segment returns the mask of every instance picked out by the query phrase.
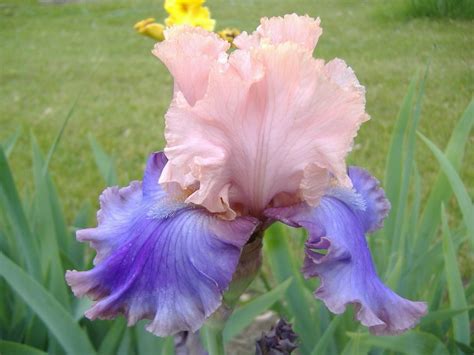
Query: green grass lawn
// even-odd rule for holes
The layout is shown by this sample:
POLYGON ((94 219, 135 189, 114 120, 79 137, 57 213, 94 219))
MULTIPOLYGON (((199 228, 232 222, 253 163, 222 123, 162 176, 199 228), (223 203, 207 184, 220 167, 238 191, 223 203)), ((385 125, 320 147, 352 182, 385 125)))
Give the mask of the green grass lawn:
MULTIPOLYGON (((51 170, 60 190, 68 217, 74 215, 84 200, 95 201, 104 185, 97 170, 87 137, 91 133, 116 159, 121 184, 141 177, 143 164, 149 153, 163 148, 163 116, 170 102, 172 81, 164 66, 151 55, 152 40, 134 34, 133 23, 150 15, 162 20, 165 15, 160 1, 140 0, 113 0, 87 1, 61 5, 46 5, 30 0, 0 0, 0 142, 21 126, 22 134, 10 159, 20 185, 27 190, 31 184, 29 134, 33 131, 44 151, 48 148, 76 97, 82 92, 62 141, 52 161, 51 170)), ((423 70, 431 57, 431 65, 424 104, 421 131, 441 147, 445 145, 456 121, 471 99, 474 87, 474 29, 473 22, 436 19, 404 19, 375 0, 363 1, 222 0, 208 2, 218 27, 235 26, 245 30, 254 30, 260 17, 296 12, 321 17, 324 33, 317 47, 316 56, 328 59, 339 57, 345 59, 353 68, 367 91, 367 110, 373 119, 363 125, 350 158, 352 162, 366 167, 382 178, 390 134, 402 99, 410 80, 419 69, 423 70)), ((419 144, 418 153, 425 184, 430 184, 438 168, 434 159, 423 145, 419 144)), ((464 181, 474 181, 474 149, 468 148, 462 173, 464 181)))

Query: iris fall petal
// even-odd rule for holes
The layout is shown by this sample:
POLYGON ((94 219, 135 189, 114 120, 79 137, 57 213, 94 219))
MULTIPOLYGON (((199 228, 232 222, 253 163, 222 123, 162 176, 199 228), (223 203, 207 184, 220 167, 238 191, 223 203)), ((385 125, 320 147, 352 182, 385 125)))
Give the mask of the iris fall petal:
POLYGON ((344 192, 336 191, 323 197, 315 208, 302 204, 291 207, 268 209, 267 216, 280 220, 292 226, 305 228, 310 233, 306 245, 306 255, 303 270, 305 277, 321 277, 321 286, 315 291, 315 296, 323 301, 330 310, 337 314, 344 312, 347 304, 355 304, 357 319, 375 335, 398 334, 414 326, 427 309, 426 304, 422 302, 413 302, 400 297, 381 282, 377 275, 365 237, 365 233, 376 230, 381 224, 388 211, 389 205, 377 181, 367 172, 359 168, 350 168, 349 173, 355 192, 348 189, 344 192))
POLYGON ((68 271, 66 278, 76 296, 88 295, 97 302, 85 313, 88 318, 110 319, 121 313, 125 314, 130 325, 141 319, 151 319, 147 329, 157 335, 166 336, 185 330, 196 331, 221 303, 222 294, 228 286, 239 259, 241 250, 256 226, 256 221, 251 218, 240 218, 230 222, 211 215, 203 208, 185 204, 169 199, 158 183, 159 175, 167 160, 162 153, 155 153, 149 158, 143 182, 134 182, 125 188, 109 188, 101 195, 101 209, 98 215, 98 227, 78 231, 77 238, 81 241, 88 241, 97 251, 94 269, 85 272, 68 271))

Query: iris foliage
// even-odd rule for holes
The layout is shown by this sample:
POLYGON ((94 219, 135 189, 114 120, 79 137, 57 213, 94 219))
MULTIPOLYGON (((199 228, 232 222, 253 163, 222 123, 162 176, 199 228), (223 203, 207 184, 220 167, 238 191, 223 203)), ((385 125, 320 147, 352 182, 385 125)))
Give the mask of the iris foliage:
MULTIPOLYGON (((474 101, 469 105, 452 132, 450 141, 443 151, 418 131, 425 80, 415 78, 411 83, 401 107, 390 145, 383 185, 392 204, 392 210, 382 231, 368 238, 381 279, 403 297, 426 300, 429 305, 429 313, 416 329, 399 336, 375 337, 353 321, 351 311, 335 316, 329 313, 322 303, 313 299, 311 293, 317 281, 301 279, 300 269, 304 239, 302 230, 291 231, 281 225, 275 225, 267 233, 264 242, 265 263, 260 276, 250 288, 251 299, 241 302, 226 325, 223 340, 230 342, 255 321, 255 317, 269 309, 292 322, 300 338, 300 353, 305 354, 343 353, 394 352, 412 354, 473 352, 469 318, 474 312, 474 286, 471 275, 461 272, 457 256, 461 248, 469 261, 474 245, 473 204, 458 174, 474 120, 474 101), (423 185, 423 171, 418 171, 416 148, 420 144, 426 144, 439 164, 438 177, 430 188, 423 185), (429 190, 426 198, 422 198, 422 187, 429 190), (291 234, 291 238, 283 238, 281 234, 291 234)), ((93 256, 88 247, 74 240, 74 231, 92 225, 92 207, 85 203, 72 222, 66 220, 61 205, 61 201, 48 169, 62 138, 63 126, 46 156, 41 152, 35 138, 31 136, 32 155, 31 178, 34 182, 34 189, 21 197, 9 166, 8 158, 15 146, 19 132, 2 143, 0 159, 0 353, 51 354, 173 353, 173 338, 160 339, 146 332, 142 324, 128 329, 123 319, 90 322, 82 316, 90 301, 73 297, 64 280, 65 269, 90 269, 93 256)), ((113 160, 91 135, 90 146, 105 185, 116 185, 118 176, 113 160)))

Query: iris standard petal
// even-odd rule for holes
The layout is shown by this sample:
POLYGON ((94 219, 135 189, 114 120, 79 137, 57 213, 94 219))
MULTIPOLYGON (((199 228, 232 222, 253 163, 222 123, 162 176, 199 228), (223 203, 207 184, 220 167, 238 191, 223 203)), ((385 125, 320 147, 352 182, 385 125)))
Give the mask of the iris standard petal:
POLYGON ((157 57, 164 63, 174 78, 175 93, 178 91, 182 93, 189 104, 193 106, 195 102, 203 97, 206 91, 207 87, 209 72, 212 66, 216 63, 220 56, 226 56, 226 52, 230 46, 228 42, 223 40, 216 34, 199 27, 194 27, 185 25, 170 27, 164 31, 165 41, 156 44, 152 52, 157 57))
POLYGON ((241 250, 256 226, 256 221, 250 218, 241 218, 228 222, 211 215, 203 208, 170 200, 157 182, 166 161, 164 154, 155 152, 148 161, 143 183, 133 182, 128 187, 120 189, 116 187, 106 189, 100 198, 101 208, 98 214, 98 227, 77 231, 77 238, 81 241, 88 241, 97 251, 94 269, 85 272, 67 271, 66 278, 76 296, 88 295, 97 302, 85 313, 88 318, 110 319, 123 312, 131 325, 142 319, 152 320, 147 329, 157 335, 164 336, 185 330, 196 331, 221 303, 222 294, 228 286, 239 259, 241 250))
POLYGON ((186 201, 205 206, 210 212, 226 214, 231 219, 240 213, 260 216, 268 205, 282 194, 302 199, 314 206, 335 177, 341 185, 350 186, 345 161, 360 124, 369 118, 365 111, 365 95, 353 72, 343 61, 337 60, 327 63, 313 58, 311 46, 299 43, 290 30, 294 20, 298 22, 298 26, 312 33, 314 44, 318 36, 318 21, 293 15, 284 18, 265 20, 262 24, 263 31, 276 36, 275 43, 261 41, 258 46, 233 51, 227 60, 213 66, 210 70, 206 94, 193 105, 180 92, 176 95, 166 115, 166 154, 170 160, 160 180, 165 187, 178 185, 191 193, 186 201))
POLYGON ((321 277, 321 286, 315 291, 315 296, 323 301, 330 310, 337 314, 344 312, 347 304, 355 304, 357 319, 373 333, 379 335, 400 333, 414 326, 428 308, 424 302, 413 302, 400 297, 381 282, 377 275, 364 234, 379 227, 387 213, 389 205, 377 182, 370 174, 359 168, 352 168, 348 171, 355 190, 335 191, 322 198, 319 205, 314 208, 302 203, 293 207, 267 210, 267 215, 295 227, 303 227, 310 233, 306 245, 306 255, 304 263, 303 272, 306 277, 321 277))
POLYGON ((288 42, 297 43, 297 44, 312 52, 316 46, 317 42, 323 31, 320 25, 320 18, 314 19, 308 16, 298 16, 296 13, 288 14, 282 17, 262 18, 260 21, 260 26, 250 35, 245 32, 235 38, 234 43, 238 49, 248 49, 260 46, 261 41, 273 44, 278 44, 288 42))

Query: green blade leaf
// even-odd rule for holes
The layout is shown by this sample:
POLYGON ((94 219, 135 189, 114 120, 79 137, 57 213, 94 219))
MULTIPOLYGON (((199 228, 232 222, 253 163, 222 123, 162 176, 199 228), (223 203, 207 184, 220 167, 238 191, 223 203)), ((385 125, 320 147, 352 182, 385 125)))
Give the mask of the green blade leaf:
POLYGON ((330 342, 332 337, 340 322, 342 318, 343 317, 337 316, 333 318, 328 327, 323 334, 319 340, 311 353, 313 355, 314 355, 324 354, 328 352, 326 350, 330 342))
POLYGON ((2 253, 0 253, 0 273, 15 292, 25 301, 44 323, 62 346, 68 354, 95 354, 95 351, 86 335, 72 317, 54 297, 49 293, 37 282, 10 260, 2 253))
POLYGON ((458 174, 452 165, 446 157, 430 140, 420 133, 418 133, 419 136, 432 152, 438 161, 443 171, 446 175, 450 183, 455 195, 462 213, 463 215, 464 222, 468 230, 468 234, 470 237, 471 245, 474 249, 474 212, 473 205, 466 188, 458 174))
POLYGON ((281 225, 273 225, 266 233, 264 240, 264 246, 265 254, 270 263, 272 272, 277 281, 281 283, 291 277, 293 278, 292 287, 286 290, 285 298, 288 303, 288 307, 295 318, 294 326, 295 330, 301 338, 302 349, 305 353, 309 353, 313 348, 317 339, 317 329, 314 323, 312 308, 307 296, 308 292, 304 285, 301 275, 294 266, 290 252, 289 243, 281 225))
POLYGON ((456 309, 444 309, 431 312, 430 312, 420 320, 420 327, 424 327, 432 323, 437 322, 442 322, 450 319, 460 314, 465 312, 469 312, 470 310, 474 309, 474 306, 470 306, 466 308, 456 309))
POLYGON ((49 165, 56 150, 59 144, 70 119, 74 112, 78 101, 82 93, 79 93, 74 100, 65 117, 63 121, 62 125, 55 138, 49 150, 45 161, 43 167, 42 172, 44 176, 48 171, 49 165))
MULTIPOLYGON (((418 78, 414 77, 411 81, 407 92, 402 103, 392 135, 384 176, 384 187, 386 194, 392 205, 392 209, 396 211, 398 205, 399 193, 401 189, 402 179, 401 172, 402 168, 403 154, 402 148, 404 145, 404 139, 406 130, 411 116, 411 112, 418 78)), ((395 216, 389 215, 385 223, 384 229, 388 235, 392 235, 395 228, 395 216)))
POLYGON ((394 234, 389 236, 392 240, 392 245, 391 254, 404 254, 406 239, 402 234, 405 227, 405 210, 408 203, 408 197, 410 180, 414 163, 416 144, 416 133, 421 117, 422 100, 424 95, 425 84, 428 73, 429 63, 423 77, 420 83, 410 127, 408 129, 404 147, 405 151, 403 158, 402 170, 401 171, 402 177, 397 208, 392 207, 394 212, 395 222, 393 233, 394 234))
POLYGON ((32 226, 35 233, 35 238, 41 241, 40 248, 42 265, 47 265, 49 272, 48 290, 53 291, 55 298, 68 310, 70 306, 69 297, 69 292, 64 279, 64 269, 62 265, 60 257, 59 244, 66 236, 58 232, 55 228, 55 222, 52 212, 51 199, 51 195, 49 187, 50 181, 48 172, 42 174, 42 169, 44 162, 42 154, 34 136, 31 135, 33 163, 33 173, 35 185, 35 195, 33 200, 35 209, 34 217, 32 219, 32 226))
POLYGON ((141 320, 143 321, 138 322, 134 328, 135 333, 136 343, 138 354, 152 354, 152 353, 165 355, 170 354, 174 354, 174 337, 172 336, 164 338, 155 336, 155 335, 145 330, 146 323, 149 321, 141 320))
POLYGON ((8 162, 2 148, 0 146, 0 187, 3 197, 0 201, 5 201, 3 208, 7 212, 12 224, 15 234, 20 246, 22 255, 24 256, 28 272, 37 280, 41 280, 41 265, 39 255, 38 245, 31 232, 29 224, 24 212, 10 169, 8 162))
POLYGON ((112 325, 107 333, 107 334, 101 343, 100 347, 97 354, 104 355, 111 355, 116 354, 126 329, 126 323, 124 319, 120 318, 113 321, 112 325))
POLYGON ((33 347, 24 344, 8 341, 0 340, 0 354, 23 355, 46 355, 47 353, 33 347))
MULTIPOLYGON (((443 252, 445 264, 446 279, 448 287, 448 292, 451 308, 455 309, 460 308, 467 308, 467 302, 465 297, 461 274, 458 267, 456 257, 456 252, 453 245, 451 234, 448 226, 447 217, 445 212, 444 205, 442 205, 442 210, 443 248, 443 252)), ((454 338, 457 341, 466 344, 470 344, 470 324, 468 310, 452 318, 454 338)))
POLYGON ((88 138, 95 158, 96 164, 103 179, 107 186, 112 186, 117 185, 118 181, 115 165, 113 158, 108 155, 97 141, 92 135, 89 135, 88 138))
MULTIPOLYGON (((427 239, 431 240, 431 236, 435 233, 440 220, 440 207, 442 202, 447 202, 452 193, 448 179, 444 173, 440 172, 438 175, 427 200, 419 224, 420 226, 417 235, 417 242, 416 250, 424 247, 423 241, 427 239)), ((452 133, 444 154, 454 167, 456 171, 459 171, 463 158, 466 144, 470 135, 470 132, 474 124, 474 101, 471 101, 460 120, 458 122, 452 133)))
POLYGON ((445 345, 441 341, 440 339, 433 335, 428 333, 412 331, 398 336, 375 336, 367 334, 354 333, 348 332, 347 335, 353 339, 358 339, 361 343, 382 349, 398 352, 405 354, 414 354, 412 355, 427 354, 448 355, 449 353, 445 345))
POLYGON ((255 317, 264 312, 280 299, 284 297, 285 292, 292 282, 292 278, 290 278, 280 284, 272 290, 262 295, 234 311, 234 312, 226 323, 223 335, 225 342, 228 341, 238 334, 246 327, 251 324, 255 317))
POLYGON ((19 127, 18 127, 15 132, 2 143, 1 146, 3 146, 4 151, 7 158, 9 157, 19 137, 21 132, 21 128, 19 127))

